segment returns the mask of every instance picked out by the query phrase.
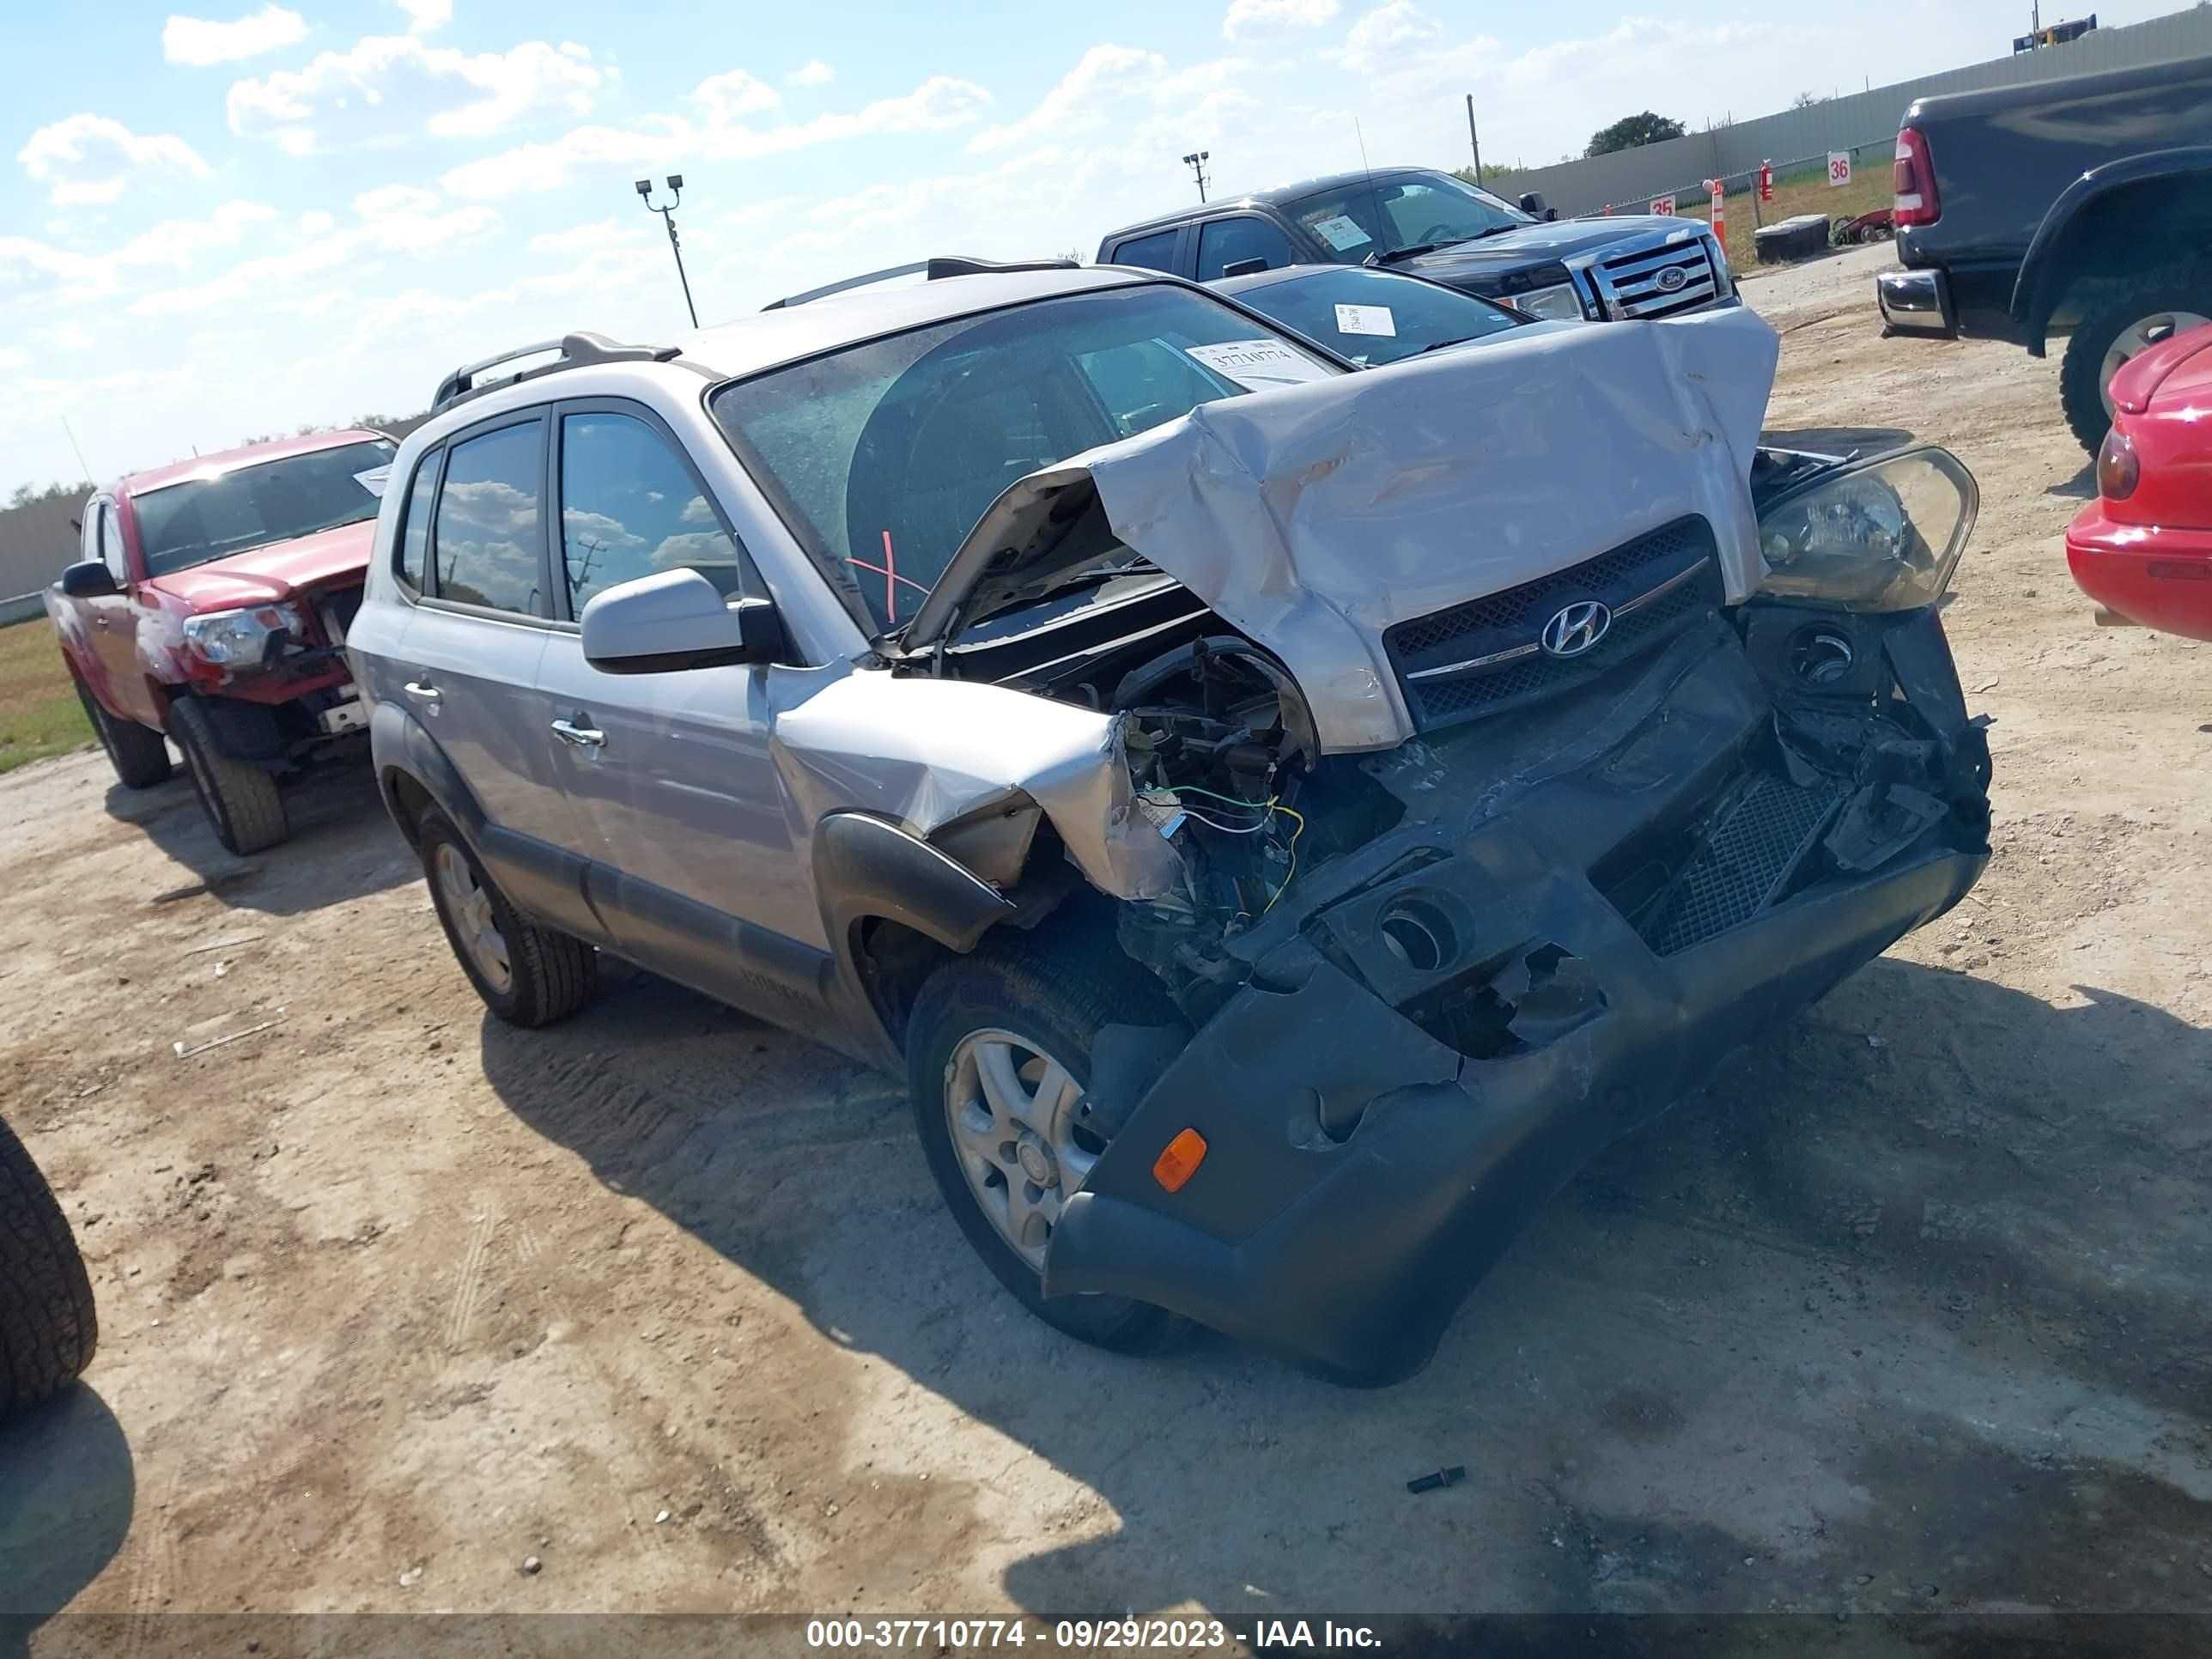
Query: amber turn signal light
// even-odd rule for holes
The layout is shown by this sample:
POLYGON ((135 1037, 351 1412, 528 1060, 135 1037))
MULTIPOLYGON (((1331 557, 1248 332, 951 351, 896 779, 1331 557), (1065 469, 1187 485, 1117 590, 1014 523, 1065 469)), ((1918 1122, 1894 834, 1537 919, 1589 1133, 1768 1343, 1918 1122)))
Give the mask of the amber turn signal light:
POLYGON ((1157 1158, 1152 1170, 1158 1182, 1169 1193, 1179 1192, 1197 1171, 1207 1152, 1207 1142, 1194 1128, 1185 1127, 1167 1144, 1157 1158))

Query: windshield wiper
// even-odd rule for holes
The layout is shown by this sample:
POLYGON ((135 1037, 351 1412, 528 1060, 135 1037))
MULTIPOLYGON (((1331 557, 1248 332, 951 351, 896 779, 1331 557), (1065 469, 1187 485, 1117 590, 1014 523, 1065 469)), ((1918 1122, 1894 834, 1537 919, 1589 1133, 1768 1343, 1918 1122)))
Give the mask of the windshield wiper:
POLYGON ((1442 340, 1424 347, 1414 355, 1423 355, 1440 349, 1464 344, 1485 337, 1478 336, 1442 340))
POLYGON ((1385 265, 1434 251, 1443 244, 1431 242, 1411 245, 1399 248, 1370 253, 1363 263, 1370 266, 1385 265))

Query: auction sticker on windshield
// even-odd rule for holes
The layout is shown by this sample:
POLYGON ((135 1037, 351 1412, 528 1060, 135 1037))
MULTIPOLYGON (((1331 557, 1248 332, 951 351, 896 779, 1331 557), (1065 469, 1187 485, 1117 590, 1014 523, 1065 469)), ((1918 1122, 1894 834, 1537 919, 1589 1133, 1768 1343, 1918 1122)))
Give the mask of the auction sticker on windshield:
POLYGON ((1334 307, 1337 331, 1345 334, 1395 337, 1395 317, 1388 307, 1338 303, 1334 307))
POLYGON ((1319 221, 1311 228, 1327 240, 1335 251, 1343 252, 1370 240, 1369 235, 1349 216, 1339 215, 1319 221))
POLYGON ((1332 371, 1279 342, 1255 339, 1209 344, 1193 344, 1182 348, 1188 356, 1251 391, 1328 379, 1332 371))

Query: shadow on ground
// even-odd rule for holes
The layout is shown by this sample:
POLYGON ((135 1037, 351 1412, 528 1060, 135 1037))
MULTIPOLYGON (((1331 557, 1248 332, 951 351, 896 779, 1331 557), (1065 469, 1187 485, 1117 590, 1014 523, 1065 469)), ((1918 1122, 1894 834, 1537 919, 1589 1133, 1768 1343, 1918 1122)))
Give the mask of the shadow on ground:
POLYGON ((119 1422, 96 1391, 79 1383, 50 1403, 0 1425, 0 1656, 26 1653, 32 1632, 89 1583, 118 1553, 131 1526, 136 1497, 133 1458, 119 1422))
POLYGON ((292 834, 288 841, 246 858, 231 854, 219 843, 180 768, 168 782, 137 792, 110 783, 104 804, 112 817, 136 825, 179 866, 174 884, 144 896, 145 902, 162 905, 209 894, 236 909, 280 916, 300 914, 396 887, 421 876, 419 862, 392 823, 366 764, 320 769, 287 786, 284 797, 292 834))
POLYGON ((2153 1006, 2096 991, 2062 1008, 1970 976, 1885 959, 1860 972, 1793 1026, 1727 1063, 1711 1088, 1596 1159, 1472 1295, 1426 1372, 1382 1393, 1341 1391, 1209 1334, 1158 1360, 1128 1361, 1074 1346, 1021 1314, 964 1245, 927 1176, 897 1083, 643 975, 629 977, 570 1024, 532 1034, 483 1025, 485 1073, 515 1114, 796 1304, 830 1340, 880 1360, 1097 1494, 1119 1524, 1072 1543, 1044 1516, 1004 1574, 1006 1593, 1036 1613, 1202 1605, 1224 1617, 1313 1606, 1502 1612, 1812 1610, 1889 1615, 1991 1607, 2212 1611, 2212 1347, 2201 1312, 2212 1258, 2203 1103, 2212 1036, 2153 1006), (1413 1498, 1407 1479, 1454 1463, 1473 1471, 1462 1486, 1413 1498))

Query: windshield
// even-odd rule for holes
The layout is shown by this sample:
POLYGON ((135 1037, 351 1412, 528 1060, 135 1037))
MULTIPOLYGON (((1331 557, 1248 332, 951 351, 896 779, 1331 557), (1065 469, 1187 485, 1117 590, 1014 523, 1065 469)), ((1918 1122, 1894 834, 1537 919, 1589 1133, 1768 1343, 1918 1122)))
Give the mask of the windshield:
POLYGON ((1524 325, 1506 308, 1433 283, 1378 270, 1348 267, 1316 269, 1308 274, 1231 290, 1240 301, 1364 367, 1376 367, 1450 345, 1491 337, 1524 325))
POLYGON ((990 503, 1015 480, 1084 451, 1134 435, 1215 399, 1343 372, 1228 307, 1181 288, 1150 283, 1024 304, 860 344, 730 386, 714 396, 711 410, 724 432, 805 548, 864 602, 879 632, 896 629, 910 617, 990 503))
POLYGON ((1537 222, 1498 198, 1444 173, 1424 173, 1358 181, 1289 202, 1282 208, 1306 228, 1336 262, 1349 264, 1418 247, 1445 246, 1534 224, 1537 222))
POLYGON ((396 452, 392 442, 376 439, 240 467, 215 477, 185 481, 133 495, 147 574, 156 578, 254 547, 284 541, 376 517, 385 474, 396 452))

